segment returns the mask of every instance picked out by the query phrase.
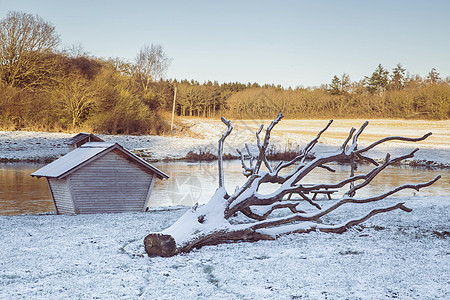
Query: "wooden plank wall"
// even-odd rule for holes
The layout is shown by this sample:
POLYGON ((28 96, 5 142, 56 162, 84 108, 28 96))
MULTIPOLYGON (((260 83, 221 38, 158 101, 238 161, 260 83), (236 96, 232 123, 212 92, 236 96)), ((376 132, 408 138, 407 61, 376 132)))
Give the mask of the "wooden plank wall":
POLYGON ((148 197, 153 175, 148 173, 135 163, 119 153, 112 151, 95 160, 68 176, 70 181, 70 185, 76 206, 80 213, 106 213, 136 211, 142 211, 148 197))
POLYGON ((68 184, 67 179, 64 178, 59 180, 55 178, 48 178, 49 185, 59 214, 75 214, 76 212, 73 203, 72 198, 68 184))

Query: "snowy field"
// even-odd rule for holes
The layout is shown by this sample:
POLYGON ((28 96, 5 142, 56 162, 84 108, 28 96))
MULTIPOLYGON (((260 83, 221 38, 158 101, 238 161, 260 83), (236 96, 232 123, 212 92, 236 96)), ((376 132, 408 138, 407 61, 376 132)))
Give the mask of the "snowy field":
MULTIPOLYGON (((450 167, 450 121, 397 120, 370 120, 368 125, 359 139, 360 148, 384 137, 391 136, 419 137, 429 132, 434 133, 425 140, 417 143, 399 142, 390 142, 379 146, 368 153, 373 157, 379 159, 383 159, 386 151, 394 156, 401 155, 420 147, 414 159, 425 164, 426 161, 444 165, 450 167)), ((322 130, 328 122, 327 120, 296 120, 282 119, 274 128, 271 135, 272 146, 281 151, 291 148, 302 148, 322 130)), ((318 153, 333 152, 344 142, 351 127, 358 129, 366 120, 335 120, 330 127, 322 136, 314 151, 318 153)), ((235 147, 243 148, 243 143, 248 141, 250 145, 256 144, 255 133, 261 124, 265 125, 264 129, 270 124, 271 120, 232 120, 234 128, 225 145, 225 152, 235 153, 235 147)), ((211 141, 216 141, 226 127, 218 120, 200 120, 192 119, 184 121, 190 124, 191 130, 211 141)))
MULTIPOLYGON (((362 147, 384 136, 401 135, 409 137, 418 137, 430 131, 434 134, 424 141, 416 143, 392 142, 369 152, 374 158, 382 159, 388 150, 393 156, 404 154, 418 147, 422 150, 416 153, 416 160, 423 162, 428 161, 450 167, 450 121, 384 120, 371 120, 360 140, 362 147)), ((227 128, 218 120, 196 119, 183 119, 184 127, 175 137, 165 136, 102 135, 98 135, 107 142, 117 142, 128 149, 147 148, 152 152, 152 158, 158 160, 163 159, 184 158, 189 151, 205 150, 215 154, 217 150, 217 141, 227 128)), ((51 161, 67 153, 68 149, 64 142, 75 134, 20 131, 0 131, 0 160, 7 161, 31 161, 42 160, 51 161)), ((327 124, 327 120, 282 120, 272 131, 271 146, 278 150, 303 148, 327 124)), ((246 142, 256 152, 256 140, 255 133, 261 124, 270 125, 270 120, 238 120, 233 122, 234 129, 224 145, 224 152, 236 155, 236 148, 243 149, 246 142)), ((363 124, 364 120, 336 120, 320 140, 314 151, 319 152, 334 152, 343 142, 352 126, 356 128, 363 124)))
MULTIPOLYGON (((282 237, 277 240, 209 246, 170 258, 150 258, 144 255, 143 240, 146 234, 164 229, 175 221, 186 209, 157 210, 146 213, 135 213, 65 216, 59 215, 1 216, 0 255, 0 299, 393 299, 450 299, 450 197, 411 197, 386 199, 383 204, 405 201, 414 212, 396 211, 376 216, 359 226, 341 235, 320 233, 298 234, 282 237)), ((331 222, 358 215, 369 209, 371 205, 358 210, 337 210, 335 217, 327 220, 331 222)))
MULTIPOLYGON (((156 208, 147 213, 132 213, 66 216, 50 214, 38 215, 0 216, 0 299, 392 299, 450 299, 450 196, 437 197, 417 196, 386 199, 379 203, 338 210, 324 221, 337 224, 345 219, 360 216, 372 208, 402 202, 414 210, 410 213, 397 211, 375 216, 359 226, 341 235, 320 233, 298 234, 282 237, 275 241, 265 241, 210 246, 170 258, 150 258, 145 255, 142 241, 148 233, 166 229, 187 210, 181 207, 166 209, 156 208)), ((429 131, 434 135, 428 140, 415 144, 398 143, 390 144, 372 155, 379 158, 384 150, 399 156, 418 146, 417 159, 436 163, 448 167, 450 163, 449 121, 408 121, 374 120, 367 129, 367 136, 361 139, 362 146, 386 135, 420 136, 429 131)), ((189 135, 172 137, 146 136, 99 136, 107 141, 116 141, 127 148, 150 148, 155 159, 184 157, 190 150, 209 150, 215 154, 217 142, 225 127, 220 121, 186 119, 184 125, 189 128, 189 135)), ((29 132, 0 132, 0 159, 21 161, 32 160, 52 160, 68 152, 64 141, 74 134, 29 132)), ((273 142, 279 150, 305 145, 328 121, 309 120, 305 121, 283 120, 273 131, 273 142)), ((260 121, 237 121, 232 134, 226 144, 225 152, 235 153, 234 148, 243 146, 244 141, 255 142, 254 132, 260 121)), ((335 151, 350 127, 360 125, 364 121, 336 121, 336 127, 325 136, 316 151, 335 151)))

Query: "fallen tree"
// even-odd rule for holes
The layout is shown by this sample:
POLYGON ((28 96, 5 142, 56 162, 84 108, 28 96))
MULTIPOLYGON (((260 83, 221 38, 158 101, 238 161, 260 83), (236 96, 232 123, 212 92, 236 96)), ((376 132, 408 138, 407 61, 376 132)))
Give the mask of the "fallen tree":
POLYGON ((432 133, 416 138, 394 136, 381 139, 365 147, 358 148, 358 139, 368 124, 367 120, 358 131, 353 127, 337 153, 317 157, 309 161, 305 160, 317 143, 322 134, 330 127, 332 119, 325 127, 295 158, 289 161, 281 161, 272 166, 266 156, 272 129, 284 116, 280 113, 267 128, 262 142, 260 136, 263 126, 256 132, 258 153, 253 154, 246 143, 246 154, 238 150, 244 175, 249 179, 240 187, 230 195, 224 187, 223 145, 232 130, 231 122, 222 117, 222 122, 228 127, 218 142, 219 186, 215 193, 207 204, 201 206, 195 205, 170 227, 161 232, 148 234, 144 240, 145 249, 149 256, 171 256, 207 245, 240 241, 272 240, 281 235, 293 233, 305 233, 313 231, 336 233, 343 233, 351 227, 359 224, 377 214, 399 209, 408 212, 412 211, 402 203, 371 210, 362 217, 345 221, 338 225, 324 224, 320 219, 343 205, 368 203, 379 201, 399 191, 406 189, 419 189, 431 185, 438 180, 440 175, 425 183, 413 184, 404 184, 384 193, 370 197, 356 198, 355 193, 367 185, 388 166, 414 156, 417 149, 403 156, 393 158, 387 153, 382 164, 367 156, 366 152, 388 141, 400 141, 417 142, 426 139, 432 133), (323 168, 333 173, 335 171, 327 164, 334 162, 349 162, 352 170, 350 177, 336 183, 319 183, 311 185, 302 184, 302 179, 316 168, 323 168), (349 184, 349 190, 338 200, 330 201, 326 206, 322 207, 307 195, 321 190, 340 189, 349 184), (353 174, 357 161, 366 161, 374 165, 373 169, 365 174, 353 174), (273 192, 265 195, 258 192, 262 184, 275 184, 279 187, 273 192), (293 194, 310 204, 313 211, 305 211, 298 208, 300 201, 290 199, 293 194), (286 209, 290 213, 277 217, 271 217, 272 212, 286 209), (241 213, 247 217, 244 223, 241 213))

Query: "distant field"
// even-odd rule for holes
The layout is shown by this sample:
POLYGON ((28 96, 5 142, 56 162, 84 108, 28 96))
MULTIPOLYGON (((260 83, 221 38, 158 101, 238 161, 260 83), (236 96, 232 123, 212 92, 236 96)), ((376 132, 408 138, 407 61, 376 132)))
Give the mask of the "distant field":
MULTIPOLYGON (((416 159, 436 162, 450 165, 450 121, 370 120, 370 124, 360 138, 360 145, 364 145, 386 136, 399 135, 410 137, 418 137, 430 131, 434 134, 426 140, 418 143, 391 142, 379 147, 380 151, 372 153, 377 158, 384 157, 387 151, 393 155, 403 155, 417 147, 421 149, 416 155, 416 159)), ((98 135, 106 141, 117 142, 129 149, 140 148, 150 149, 153 159, 178 158, 185 157, 189 151, 209 151, 216 154, 217 142, 226 129, 225 125, 219 119, 179 118, 178 122, 183 124, 182 130, 177 126, 178 133, 174 136, 134 135, 98 135)), ((64 142, 74 134, 25 131, 0 131, 0 158, 6 161, 45 160, 51 160, 65 154, 68 150, 64 142)), ((282 119, 272 132, 271 145, 279 150, 303 148, 328 122, 327 120, 294 120, 282 119)), ((245 142, 256 151, 256 140, 255 133, 263 122, 267 127, 272 120, 231 120, 234 127, 224 146, 225 153, 237 154, 236 148, 244 149, 245 142)), ((351 127, 358 128, 365 120, 336 120, 328 130, 323 134, 315 151, 335 151, 344 141, 351 127)))
MULTIPOLYGON (((450 148, 450 121, 406 120, 374 119, 376 120, 369 120, 369 125, 365 130, 360 139, 361 142, 367 141, 369 142, 377 140, 386 136, 399 135, 410 137, 417 137, 431 131, 434 134, 425 141, 419 143, 421 146, 429 147, 450 148)), ((282 119, 273 130, 273 136, 284 136, 288 138, 298 135, 306 139, 316 136, 319 131, 328 123, 328 120, 296 120, 282 119)), ((346 138, 351 127, 359 128, 365 121, 364 119, 340 119, 334 121, 331 127, 322 136, 327 143, 334 144, 339 144, 346 138)), ((258 130, 260 125, 264 123, 266 127, 270 124, 271 120, 231 120, 236 131, 248 131, 251 136, 258 130)), ((210 126, 205 126, 205 130, 217 128, 221 123, 218 117, 217 120, 202 119, 197 121, 203 123, 210 124, 210 126)), ((187 119, 191 122, 195 122, 195 119, 187 119)))

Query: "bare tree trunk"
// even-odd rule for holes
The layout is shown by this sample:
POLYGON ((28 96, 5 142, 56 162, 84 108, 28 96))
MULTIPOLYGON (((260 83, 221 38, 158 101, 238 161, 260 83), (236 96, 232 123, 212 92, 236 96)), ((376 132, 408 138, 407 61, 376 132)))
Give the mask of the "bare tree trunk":
POLYGON ((399 191, 406 189, 419 189, 431 185, 440 178, 440 175, 425 183, 413 184, 404 184, 384 193, 370 197, 356 198, 355 193, 367 185, 387 167, 402 160, 413 157, 417 149, 406 155, 394 158, 387 154, 382 165, 364 154, 369 150, 387 141, 403 141, 416 142, 426 139, 431 133, 418 138, 411 138, 394 136, 381 139, 358 150, 358 139, 368 124, 366 121, 357 132, 353 127, 338 152, 325 156, 319 156, 307 163, 306 157, 318 142, 319 138, 331 125, 332 119, 326 126, 292 161, 282 161, 272 167, 266 157, 271 131, 283 116, 281 112, 266 130, 264 139, 261 144, 260 136, 263 126, 256 132, 258 153, 254 155, 246 144, 247 156, 239 151, 244 174, 249 180, 230 195, 224 187, 223 148, 224 141, 232 131, 231 122, 222 117, 222 121, 228 128, 219 140, 218 150, 219 178, 219 187, 207 204, 193 207, 171 226, 159 233, 149 234, 144 240, 146 252, 151 256, 170 256, 204 246, 236 241, 253 241, 265 239, 271 240, 285 234, 317 231, 335 233, 341 233, 377 214, 399 209, 407 212, 412 211, 402 203, 374 209, 359 218, 345 221, 338 225, 324 224, 321 218, 344 205, 356 205, 379 201, 399 191), (356 175, 353 173, 346 179, 336 183, 319 183, 312 185, 302 185, 302 179, 317 168, 323 168, 331 172, 335 171, 326 163, 345 161, 350 162, 355 156, 376 165, 369 173, 356 175), (333 201, 323 207, 305 195, 321 189, 339 189, 350 183, 355 183, 341 198, 333 201), (312 212, 300 210, 298 200, 285 199, 285 196, 295 193, 311 205, 312 212), (258 193, 261 184, 278 184, 277 190, 268 195, 258 193), (290 211, 280 217, 271 217, 272 212, 280 210, 290 211), (240 214, 246 216, 247 220, 242 223, 240 214), (289 166, 293 171, 285 172, 289 166))

